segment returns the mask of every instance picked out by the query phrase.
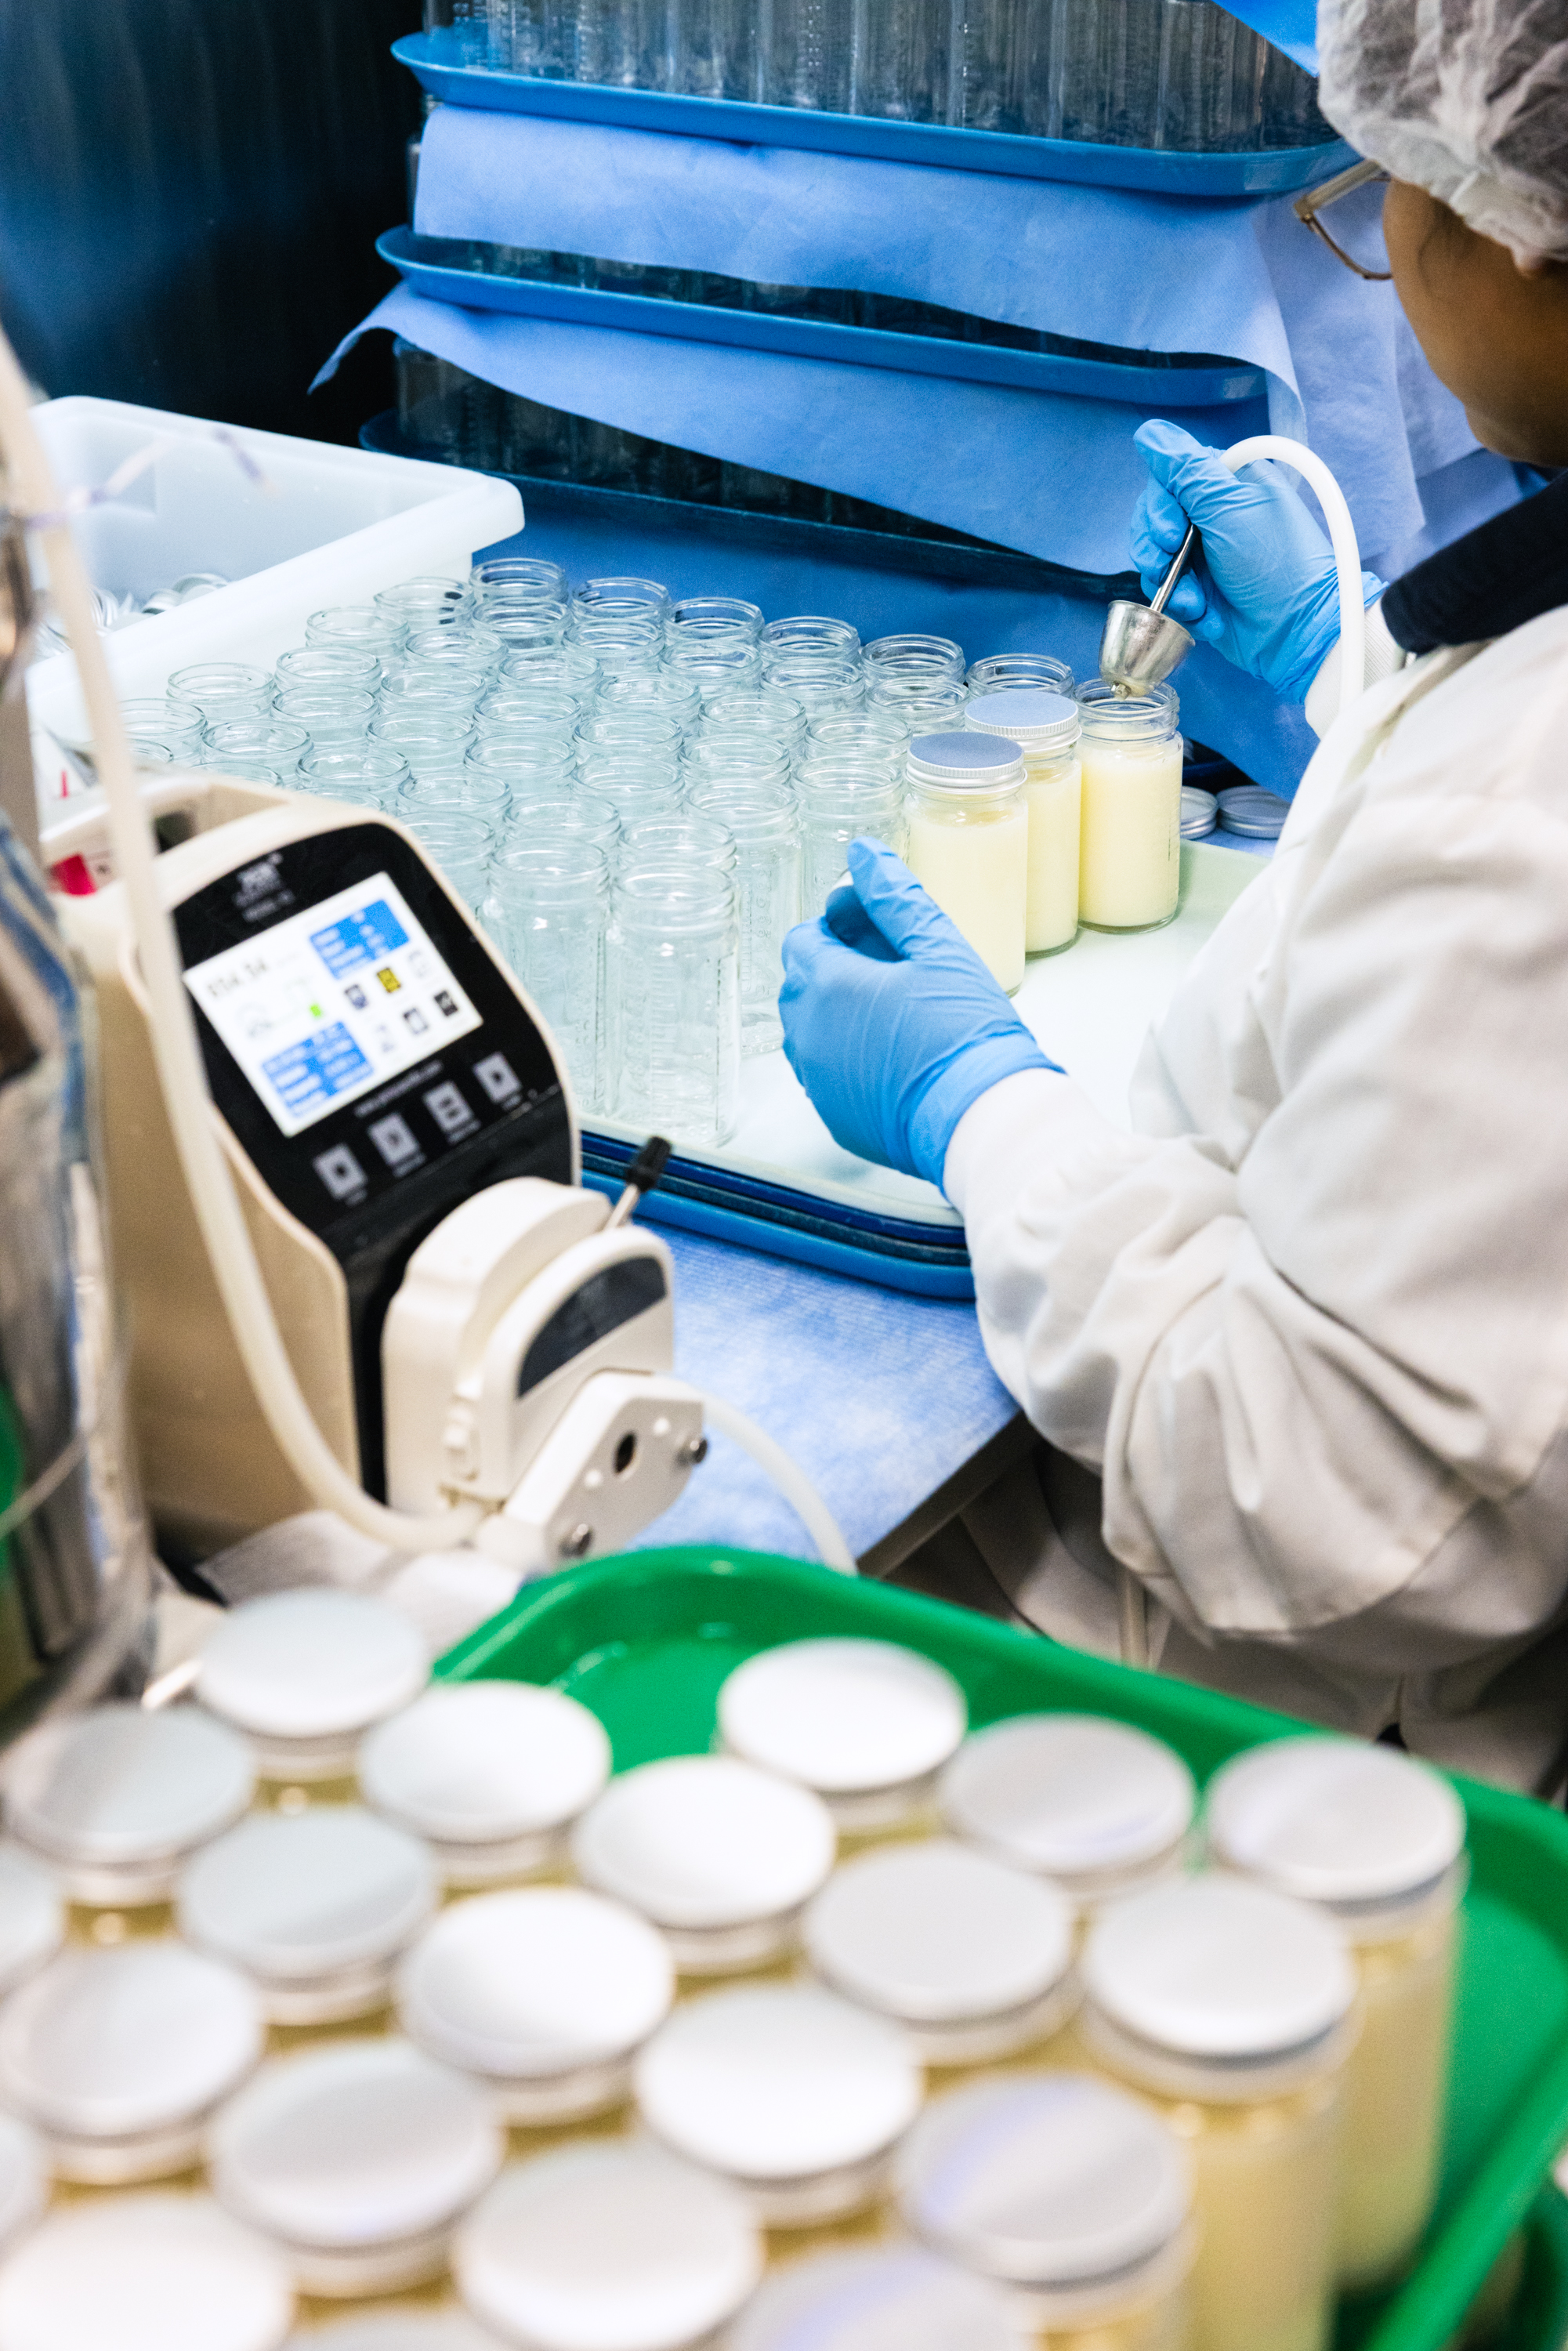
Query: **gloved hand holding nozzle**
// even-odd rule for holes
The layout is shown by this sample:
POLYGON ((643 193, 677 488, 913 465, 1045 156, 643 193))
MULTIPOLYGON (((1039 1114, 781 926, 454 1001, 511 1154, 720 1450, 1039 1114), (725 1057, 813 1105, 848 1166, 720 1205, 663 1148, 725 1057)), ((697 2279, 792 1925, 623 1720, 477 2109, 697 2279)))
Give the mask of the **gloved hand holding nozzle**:
MULTIPOLYGON (((1165 607, 1169 615, 1240 669, 1268 683, 1281 698, 1301 702, 1341 632, 1336 564, 1328 537, 1279 465, 1255 462, 1232 474, 1218 454, 1174 423, 1153 419, 1134 435, 1150 474, 1134 512, 1130 547, 1146 596, 1157 592, 1192 521, 1202 538, 1165 607)), ((1385 582, 1363 569, 1363 601, 1369 606, 1383 594, 1385 582)))

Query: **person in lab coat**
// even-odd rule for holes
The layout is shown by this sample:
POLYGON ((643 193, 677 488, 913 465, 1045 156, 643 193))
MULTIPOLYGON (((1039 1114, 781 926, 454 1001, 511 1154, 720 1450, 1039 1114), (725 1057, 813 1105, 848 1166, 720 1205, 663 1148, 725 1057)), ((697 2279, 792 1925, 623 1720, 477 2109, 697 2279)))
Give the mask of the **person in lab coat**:
MULTIPOLYGON (((1105 1119, 1034 1039, 954 928, 890 852, 862 841, 825 918, 789 935, 781 1003, 789 1060, 838 1141, 940 1184, 964 1217, 988 1353, 1043 1437, 1054 1525, 1034 1470, 966 1521, 1042 1628, 1113 1652, 1140 1590, 1159 1667, 1546 1793, 1560 1788, 1568 1757, 1568 475, 1501 515, 1387 589, 1368 575, 1368 690, 1337 720, 1337 590, 1327 541, 1284 473, 1260 466, 1236 477, 1174 425, 1138 434, 1150 476, 1132 532, 1146 592, 1195 518, 1205 557, 1171 604, 1188 629, 1305 707, 1321 736, 1272 862, 1224 916, 1145 1046, 1127 1132, 1105 1119)), ((1540 468, 1568 467, 1568 19, 1559 0, 1322 0, 1321 103, 1333 124, 1391 174, 1384 221, 1394 294, 1486 445, 1540 468)))

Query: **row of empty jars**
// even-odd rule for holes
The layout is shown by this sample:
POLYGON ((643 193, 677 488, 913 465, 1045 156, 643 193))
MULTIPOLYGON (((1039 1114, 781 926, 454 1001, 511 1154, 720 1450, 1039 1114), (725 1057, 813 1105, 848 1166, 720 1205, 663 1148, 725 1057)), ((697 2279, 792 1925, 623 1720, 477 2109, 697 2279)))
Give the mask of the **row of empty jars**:
POLYGON ((1312 78, 1211 0, 776 0, 765 10, 738 0, 427 0, 426 23, 464 61, 538 77, 952 127, 1184 152, 1237 152, 1317 143, 1332 137, 1317 109, 1312 78))

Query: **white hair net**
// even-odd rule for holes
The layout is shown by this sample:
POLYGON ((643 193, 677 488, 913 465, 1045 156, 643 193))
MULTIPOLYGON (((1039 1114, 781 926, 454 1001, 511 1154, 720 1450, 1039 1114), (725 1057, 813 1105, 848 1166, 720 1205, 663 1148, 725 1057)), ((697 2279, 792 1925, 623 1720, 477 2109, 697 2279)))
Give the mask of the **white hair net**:
POLYGON ((1320 106, 1331 123, 1359 152, 1442 201, 1479 233, 1508 246, 1523 265, 1544 259, 1568 260, 1568 0, 1319 0, 1320 106))

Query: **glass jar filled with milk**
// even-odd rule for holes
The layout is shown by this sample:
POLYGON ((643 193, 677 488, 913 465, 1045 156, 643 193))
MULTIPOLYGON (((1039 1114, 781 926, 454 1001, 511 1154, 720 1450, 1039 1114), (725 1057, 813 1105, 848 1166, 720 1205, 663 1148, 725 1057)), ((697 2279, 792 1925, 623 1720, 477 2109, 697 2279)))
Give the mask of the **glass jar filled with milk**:
POLYGON ((1016 991, 1024 977, 1028 871, 1029 820, 1023 796, 1027 770, 1018 744, 1010 738, 968 731, 919 736, 909 744, 905 774, 908 790, 906 862, 1009 994, 1016 991))
POLYGON ((1121 695, 1106 682, 1093 679, 1076 688, 1081 721, 1082 794, 1079 917, 1086 925, 1113 932, 1152 928, 1171 919, 1177 908, 1180 877, 1180 792, 1183 758, 1176 693, 1164 684, 1142 695, 1121 695))
POLYGON ((1024 758, 1026 778, 1023 794, 1028 821, 1026 948, 1030 954, 1052 952, 1072 943, 1079 922, 1081 767, 1077 749, 1081 728, 1079 710, 1071 695, 1035 687, 1015 687, 978 695, 967 704, 965 716, 967 729, 1017 741, 1024 758))

